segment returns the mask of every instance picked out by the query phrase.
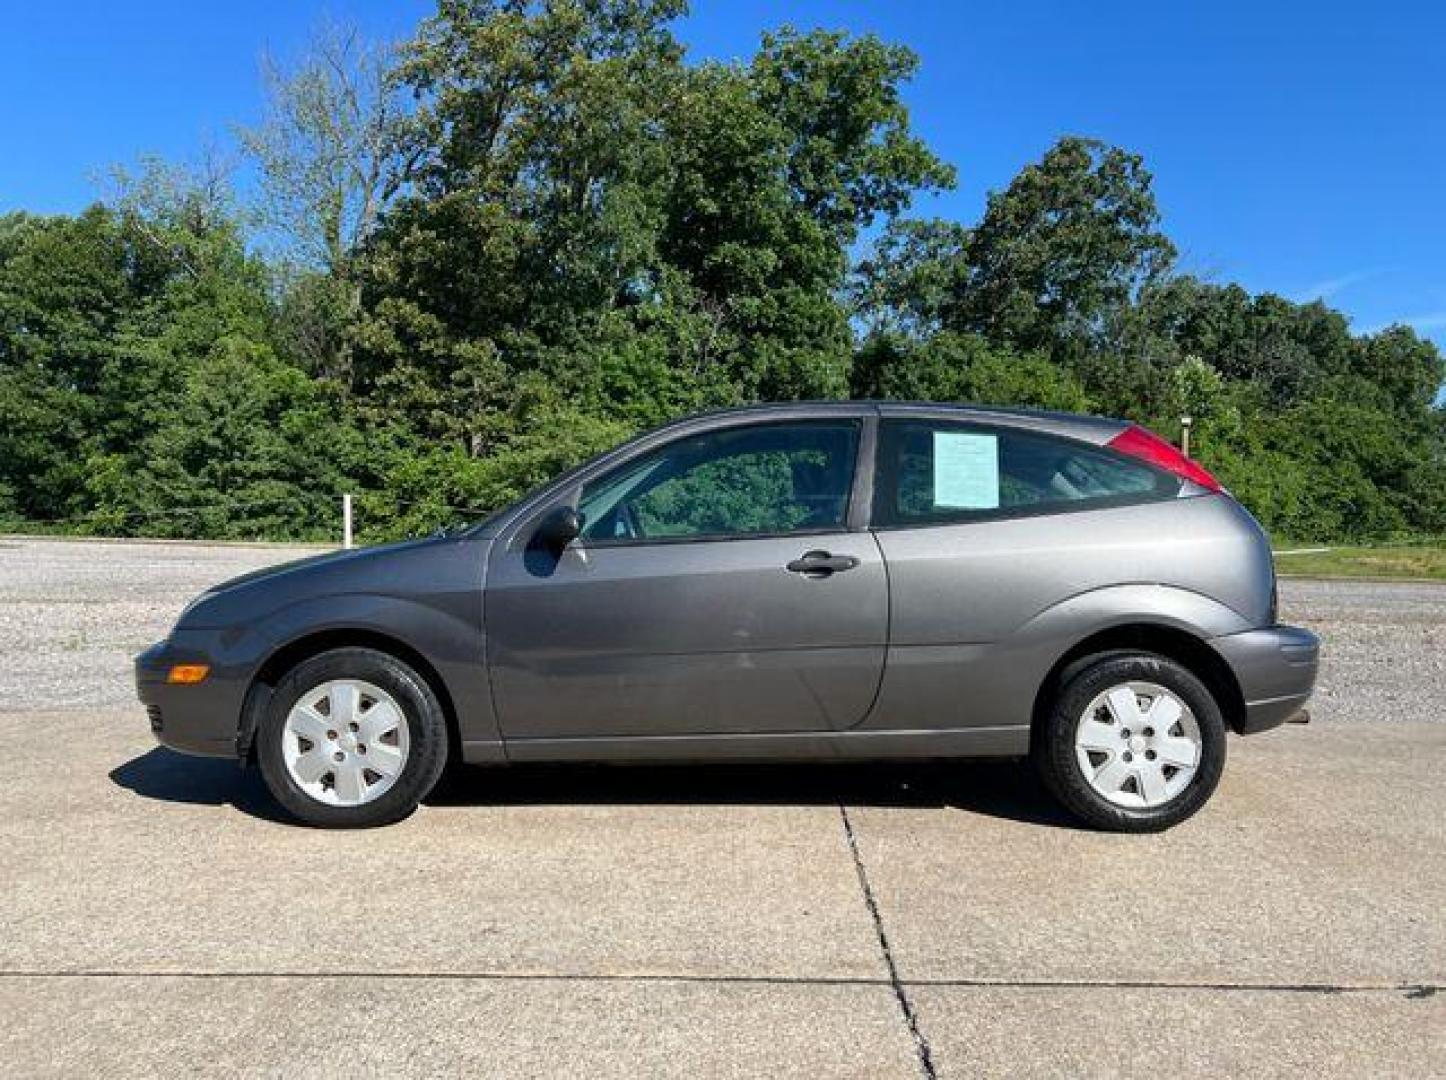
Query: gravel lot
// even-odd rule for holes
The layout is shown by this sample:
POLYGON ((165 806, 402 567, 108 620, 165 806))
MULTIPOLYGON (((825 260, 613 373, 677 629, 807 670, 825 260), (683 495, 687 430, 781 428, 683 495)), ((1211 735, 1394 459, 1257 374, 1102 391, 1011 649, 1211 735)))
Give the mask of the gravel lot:
POLYGON ((293 546, 202 545, 173 543, 46 541, 9 537, 0 539, 0 652, 7 660, 0 668, 0 709, 12 712, 137 706, 130 667, 135 655, 167 634, 185 605, 206 588, 248 571, 326 550, 293 546))
MULTIPOLYGON (((0 654, 8 659, 0 669, 0 706, 9 711, 50 711, 83 708, 122 708, 134 703, 129 664, 137 652, 164 636, 185 604, 203 589, 236 574, 324 550, 318 548, 135 543, 55 542, 0 538, 0 654)), ((1325 641, 1323 668, 1312 712, 1321 721, 1400 720, 1446 720, 1439 693, 1446 684, 1446 583, 1324 582, 1288 579, 1281 582, 1283 618, 1315 630, 1325 641)))
POLYGON ((1446 706, 1442 700, 1446 685, 1446 582, 1315 581, 1302 579, 1281 579, 1282 619, 1314 630, 1323 640, 1322 669, 1311 707, 1312 717, 1327 721, 1403 720, 1446 721, 1446 706))

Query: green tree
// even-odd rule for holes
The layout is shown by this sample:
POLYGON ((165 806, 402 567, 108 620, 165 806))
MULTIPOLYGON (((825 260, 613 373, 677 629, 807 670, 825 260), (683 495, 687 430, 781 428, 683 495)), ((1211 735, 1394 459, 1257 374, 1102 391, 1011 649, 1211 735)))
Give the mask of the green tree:
POLYGON ((941 220, 899 219, 890 223, 854 269, 849 285, 853 313, 869 335, 879 332, 899 333, 922 338, 940 329, 944 312, 965 289, 969 273, 967 253, 970 231, 962 224, 941 220))
MULTIPOLYGON (((1382 391, 1390 408, 1419 424, 1438 398, 1446 381, 1446 359, 1435 344, 1422 338, 1411 328, 1397 325, 1368 336, 1358 342, 1350 366, 1352 372, 1382 391)), ((1442 410, 1436 409, 1438 421, 1442 410)))
POLYGON ((361 434, 340 420, 341 404, 334 390, 275 358, 267 346, 235 333, 215 342, 204 357, 189 365, 179 391, 135 447, 94 457, 89 464, 89 484, 97 505, 86 527, 102 533, 135 532, 156 536, 206 536, 237 539, 317 539, 336 535, 337 495, 349 487, 344 478, 364 452, 361 434))
MULTIPOLYGON (((873 39, 786 31, 768 37, 751 63, 687 66, 670 26, 681 4, 612 1, 586 4, 443 3, 404 51, 400 77, 420 96, 417 122, 426 148, 413 171, 414 187, 385 216, 361 256, 365 285, 357 369, 368 420, 425 453, 504 461, 531 436, 537 415, 566 416, 577 431, 629 429, 714 403, 846 394, 852 337, 841 292, 859 230, 902 209, 915 189, 947 182, 952 174, 910 132, 897 85, 913 71, 912 55, 873 39), (554 399, 566 404, 539 414, 533 402, 554 399)), ((582 452, 590 438, 562 442, 582 452)))
POLYGON ((882 333, 869 338, 860 349, 855 360, 852 386, 855 396, 888 399, 946 401, 971 404, 1032 407, 1070 411, 1087 411, 1090 403, 1082 385, 1071 373, 1040 353, 1019 354, 991 344, 978 335, 943 332, 921 341, 882 333))
POLYGON ((173 535, 295 535, 311 528, 318 511, 312 491, 336 491, 352 437, 345 416, 316 404, 321 388, 275 355, 271 342, 275 322, 268 269, 247 250, 221 174, 212 168, 186 169, 149 161, 139 173, 118 172, 114 200, 72 219, 8 218, 0 227, 0 489, 12 519, 64 519, 70 528, 93 531, 173 535))
POLYGON ((353 263, 354 254, 374 230, 382 213, 406 184, 410 168, 422 151, 408 101, 398 81, 393 48, 366 40, 354 26, 326 22, 299 61, 288 67, 267 56, 263 63, 268 108, 260 124, 236 128, 238 139, 259 170, 262 191, 253 211, 264 241, 283 271, 280 328, 290 355, 308 370, 350 389, 354 329, 361 307, 361 291, 353 263))
POLYGON ((10 516, 33 521, 71 516, 85 510, 83 462, 93 442, 91 429, 102 414, 97 397, 106 366, 115 352, 120 323, 143 289, 144 275, 133 274, 129 249, 111 213, 96 207, 77 218, 39 218, 17 213, 0 219, 0 490, 5 491, 10 516))
POLYGON ((1139 156, 1088 138, 1066 137, 1054 145, 1039 162, 1026 167, 1004 191, 990 195, 982 221, 971 232, 967 249, 968 276, 943 311, 943 323, 952 329, 979 332, 993 340, 1063 356, 1112 345, 1110 329, 1141 291, 1167 274, 1175 258, 1175 247, 1162 233, 1150 175, 1139 156))
POLYGON ((1150 288, 1126 319, 1124 350, 1142 360, 1171 365, 1187 354, 1201 357, 1227 378, 1260 384, 1277 405, 1287 405, 1316 393, 1325 379, 1347 372, 1355 348, 1345 318, 1318 303, 1297 305, 1272 294, 1251 295, 1238 285, 1216 286, 1185 275, 1150 288))

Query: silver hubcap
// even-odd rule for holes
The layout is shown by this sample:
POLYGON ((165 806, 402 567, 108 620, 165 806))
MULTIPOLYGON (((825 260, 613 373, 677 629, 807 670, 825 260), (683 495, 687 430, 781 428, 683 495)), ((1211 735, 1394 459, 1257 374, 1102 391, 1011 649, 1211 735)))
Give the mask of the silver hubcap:
POLYGON ((365 681, 345 679, 322 683, 303 694, 289 712, 283 730, 283 758, 290 776, 303 791, 317 801, 331 805, 354 806, 374 801, 393 786, 405 767, 409 749, 408 728, 404 714, 393 697, 384 690, 365 681))
POLYGON ((1168 688, 1148 682, 1128 682, 1111 688, 1098 695, 1083 713, 1076 728, 1075 745, 1079 767, 1094 790, 1113 804, 1136 809, 1159 807, 1174 799, 1191 783, 1201 760, 1202 742, 1199 726, 1189 707, 1168 688))

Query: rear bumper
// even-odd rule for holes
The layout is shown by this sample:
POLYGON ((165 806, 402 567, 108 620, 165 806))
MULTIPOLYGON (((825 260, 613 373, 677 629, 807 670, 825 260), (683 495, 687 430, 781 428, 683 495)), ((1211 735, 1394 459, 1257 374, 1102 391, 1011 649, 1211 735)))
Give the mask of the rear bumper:
POLYGON ((1243 735, 1271 729, 1290 720, 1303 711, 1315 685, 1319 656, 1319 640, 1311 631, 1289 626, 1274 626, 1212 639, 1210 643, 1230 666, 1241 689, 1244 702, 1244 715, 1236 730, 1243 735))

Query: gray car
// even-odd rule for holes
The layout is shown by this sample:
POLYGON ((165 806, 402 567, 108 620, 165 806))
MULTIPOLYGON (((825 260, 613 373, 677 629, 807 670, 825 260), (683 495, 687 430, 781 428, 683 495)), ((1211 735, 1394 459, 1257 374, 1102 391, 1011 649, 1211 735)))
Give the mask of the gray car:
POLYGON ((1308 631, 1279 625, 1269 542, 1256 522, 1204 469, 1140 426, 1093 417, 938 405, 853 402, 744 408, 689 418, 646 434, 579 467, 488 520, 460 533, 313 558, 238 578, 208 591, 186 609, 169 637, 137 658, 137 686, 158 740, 180 751, 256 762, 276 799, 301 820, 324 826, 372 826, 405 817, 432 788, 447 763, 916 759, 1032 756, 1049 790, 1088 824, 1123 831, 1161 830, 1191 815, 1212 795, 1225 762, 1227 732, 1263 732, 1301 713, 1316 678, 1318 640, 1308 631))

